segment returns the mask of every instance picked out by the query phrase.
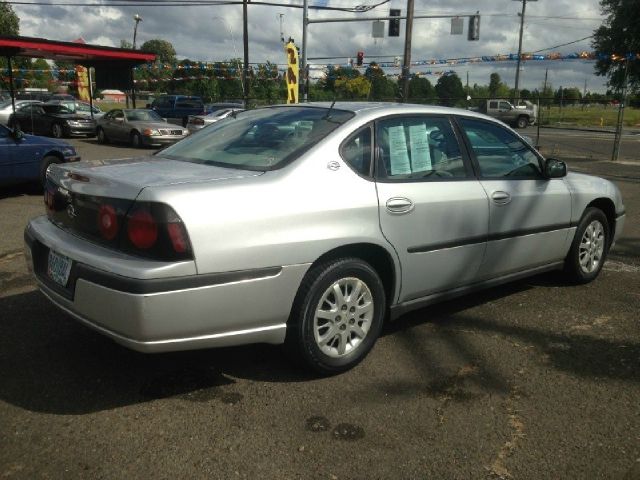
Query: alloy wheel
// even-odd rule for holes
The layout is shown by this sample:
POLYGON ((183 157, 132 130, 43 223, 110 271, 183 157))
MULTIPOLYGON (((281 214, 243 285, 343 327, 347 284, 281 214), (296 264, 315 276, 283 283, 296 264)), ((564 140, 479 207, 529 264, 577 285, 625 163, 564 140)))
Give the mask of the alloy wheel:
POLYGON ((372 294, 368 286, 360 278, 349 277, 336 280, 323 294, 316 308, 314 318, 314 337, 317 345, 323 353, 332 358, 340 358, 354 351, 360 345, 367 335, 371 327, 374 314, 374 304, 372 294))
POLYGON ((580 267, 584 273, 592 273, 598 268, 602 260, 605 247, 605 235, 604 228, 601 222, 597 220, 593 220, 586 228, 580 242, 578 254, 579 258, 580 267))

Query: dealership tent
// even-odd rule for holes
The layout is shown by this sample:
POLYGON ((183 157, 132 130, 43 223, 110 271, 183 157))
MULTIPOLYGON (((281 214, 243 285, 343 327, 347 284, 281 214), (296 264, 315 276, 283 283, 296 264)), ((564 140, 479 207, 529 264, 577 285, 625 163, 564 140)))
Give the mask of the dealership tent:
POLYGON ((137 50, 109 47, 73 42, 63 42, 37 38, 18 36, 0 36, 0 56, 7 57, 10 92, 15 111, 15 93, 12 68, 12 57, 42 58, 57 61, 66 61, 95 69, 95 80, 97 89, 110 88, 128 89, 132 91, 132 98, 135 108, 135 95, 132 68, 137 65, 155 61, 157 55, 137 50))

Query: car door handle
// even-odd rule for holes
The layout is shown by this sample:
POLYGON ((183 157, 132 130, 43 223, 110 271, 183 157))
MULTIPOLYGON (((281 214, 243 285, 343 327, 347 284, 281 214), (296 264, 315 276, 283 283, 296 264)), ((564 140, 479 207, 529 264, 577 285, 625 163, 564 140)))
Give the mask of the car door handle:
POLYGON ((403 197, 394 197, 387 200, 386 205, 387 210, 392 213, 397 214, 401 214, 408 213, 412 211, 414 207, 413 201, 403 197))
POLYGON ((497 204, 502 205, 508 204, 511 200, 511 196, 509 193, 502 191, 496 191, 491 194, 492 201, 497 204))

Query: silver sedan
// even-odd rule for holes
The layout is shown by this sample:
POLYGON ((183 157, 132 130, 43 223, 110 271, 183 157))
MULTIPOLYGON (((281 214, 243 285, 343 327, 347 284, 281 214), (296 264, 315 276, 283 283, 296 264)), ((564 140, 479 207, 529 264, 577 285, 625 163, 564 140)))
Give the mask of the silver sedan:
POLYGON ((55 304, 82 323, 131 348, 147 353, 255 343, 283 344, 310 367, 326 375, 343 371, 359 363, 374 345, 384 321, 432 303, 549 270, 562 270, 568 282, 585 283, 595 280, 623 227, 626 214, 620 192, 612 182, 568 171, 558 159, 544 158, 515 132, 494 119, 473 112, 437 107, 367 103, 319 104, 272 107, 242 112, 150 157, 51 166, 44 195, 48 214, 31 221, 25 230, 26 254, 41 290, 55 304))
POLYGON ((156 146, 170 145, 186 137, 190 133, 187 129, 168 123, 155 112, 147 109, 114 109, 105 114, 97 121, 96 133, 99 143, 107 143, 111 141, 130 143, 133 147, 156 146))
MULTIPOLYGON (((10 99, 0 102, 0 124, 7 125, 9 118, 14 111, 13 107, 14 107, 10 99)), ((15 100, 15 109, 17 110, 18 108, 28 104, 40 104, 44 102, 36 100, 15 100)))
POLYGON ((233 114, 235 114, 244 110, 242 107, 233 107, 229 108, 221 108, 206 115, 188 116, 187 128, 191 134, 209 125, 224 119, 233 114))

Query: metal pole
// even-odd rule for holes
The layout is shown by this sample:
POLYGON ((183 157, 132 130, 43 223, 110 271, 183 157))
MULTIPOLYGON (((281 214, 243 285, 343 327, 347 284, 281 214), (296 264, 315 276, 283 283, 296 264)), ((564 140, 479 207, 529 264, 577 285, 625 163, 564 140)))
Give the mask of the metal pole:
POLYGON ((308 100, 308 86, 307 82, 308 78, 307 65, 307 33, 309 21, 308 14, 308 0, 303 0, 303 20, 302 43, 302 56, 300 68, 299 75, 302 75, 302 81, 299 83, 303 85, 303 101, 306 103, 308 100))
POLYGON ((402 70, 403 82, 403 88, 402 99, 405 104, 408 100, 409 88, 409 82, 411 54, 412 26, 413 24, 414 0, 407 0, 407 14, 405 34, 404 57, 402 70))
MULTIPOLYGON (((541 118, 540 97, 540 93, 538 96, 537 124, 537 129, 536 148, 538 148, 539 150, 540 131, 541 118)), ((544 95, 546 91, 547 86, 548 72, 548 67, 545 71, 545 78, 543 86, 543 90, 542 94, 544 95)))
POLYGON ((519 42, 517 63, 516 70, 515 85, 514 102, 516 105, 519 98, 519 84, 520 70, 522 51, 523 32, 525 15, 526 5, 527 0, 522 0, 523 5, 522 6, 521 21, 519 37, 519 42))
POLYGON ((627 57, 625 71, 622 95, 621 102, 619 109, 613 148, 612 161, 618 161, 623 125, 625 104, 627 99, 628 77, 629 61, 629 57, 627 57))
POLYGON ((15 115, 15 94, 13 78, 12 69, 12 60, 11 62, 12 57, 9 55, 7 55, 7 59, 9 76, 9 84, 12 106, 12 110, 15 115))
POLYGON ((247 8, 248 0, 243 0, 243 45, 244 63, 242 80, 243 86, 243 93, 244 107, 247 108, 249 107, 249 85, 248 81, 249 63, 248 33, 248 15, 247 8))
POLYGON ((89 102, 90 106, 91 118, 94 119, 93 104, 93 92, 92 77, 91 70, 92 72, 92 67, 87 67, 89 94, 90 95, 89 102))

